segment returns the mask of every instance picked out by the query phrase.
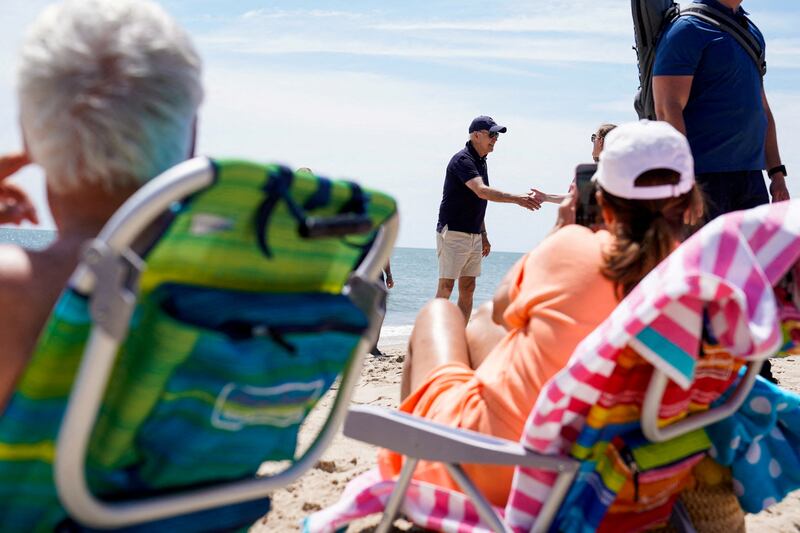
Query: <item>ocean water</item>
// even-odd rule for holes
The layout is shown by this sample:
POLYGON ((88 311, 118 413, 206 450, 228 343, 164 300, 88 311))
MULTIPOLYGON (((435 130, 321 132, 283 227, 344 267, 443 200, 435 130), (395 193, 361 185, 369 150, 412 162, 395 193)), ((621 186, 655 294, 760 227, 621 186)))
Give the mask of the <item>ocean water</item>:
POLYGON ((55 238, 56 232, 47 230, 24 229, 4 228, 0 228, 0 243, 12 243, 30 249, 41 249, 45 247, 55 238))
MULTIPOLYGON (((396 248, 392 253, 391 265, 395 286, 389 292, 385 324, 390 325, 410 325, 421 307, 435 295, 438 279, 438 266, 435 250, 416 248, 396 248)), ((517 253, 493 252, 483 260, 481 275, 478 279, 474 299, 476 307, 481 303, 491 299, 497 286, 505 274, 522 255, 517 253)), ((455 301, 457 294, 456 288, 450 300, 455 301)))
MULTIPOLYGON (((392 253, 391 267, 395 285, 388 293, 387 312, 381 334, 381 341, 388 341, 405 337, 409 334, 417 313, 424 304, 434 297, 438 281, 438 265, 435 250, 418 248, 396 248, 392 253)), ((518 253, 500 252, 493 251, 483 260, 481 276, 477 280, 474 301, 474 309, 482 303, 491 299, 497 286, 507 272, 522 255, 518 253)), ((451 302, 457 299, 457 288, 451 296, 451 302)))
MULTIPOLYGON (((438 278, 438 269, 435 250, 416 248, 397 248, 393 251, 391 263, 395 286, 389 291, 387 311, 381 336, 383 342, 405 337, 410 331, 415 317, 420 308, 435 295, 438 278)), ((482 274, 478 279, 474 300, 476 307, 481 303, 491 299, 495 289, 505 274, 522 255, 517 253, 493 252, 483 261, 482 274)), ((32 249, 41 249, 54 239, 55 231, 26 229, 0 228, 0 242, 13 243, 32 249)), ((457 288, 450 299, 456 301, 457 288)))

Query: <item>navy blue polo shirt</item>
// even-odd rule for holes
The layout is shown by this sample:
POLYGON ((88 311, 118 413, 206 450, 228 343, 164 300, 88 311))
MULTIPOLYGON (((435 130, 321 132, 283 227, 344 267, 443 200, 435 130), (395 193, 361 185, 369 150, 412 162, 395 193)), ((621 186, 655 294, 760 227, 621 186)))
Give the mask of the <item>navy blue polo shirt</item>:
MULTIPOLYGON (((657 48, 653 76, 694 75, 688 102, 683 112, 687 135, 695 161, 695 172, 700 173, 760 170, 765 167, 764 148, 767 120, 762 101, 762 77, 753 60, 736 40, 726 32, 696 17, 680 16, 666 31, 657 48)), ((716 0, 699 0, 695 2, 733 13, 733 11, 716 0)), ((751 23, 747 27, 764 47, 764 38, 756 26, 751 23)), ((742 17, 747 13, 740 7, 735 16, 742 17)))
POLYGON ((468 140, 465 147, 453 156, 447 166, 437 225, 437 232, 441 232, 442 228, 447 224, 449 230, 475 234, 480 233, 488 201, 479 198, 465 183, 477 177, 481 177, 485 185, 489 186, 488 170, 485 156, 481 158, 468 140))

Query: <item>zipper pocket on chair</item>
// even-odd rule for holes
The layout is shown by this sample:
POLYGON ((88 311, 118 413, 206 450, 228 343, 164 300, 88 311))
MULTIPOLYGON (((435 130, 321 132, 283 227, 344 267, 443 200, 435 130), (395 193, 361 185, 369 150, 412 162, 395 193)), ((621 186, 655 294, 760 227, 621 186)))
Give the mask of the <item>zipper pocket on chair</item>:
POLYGON ((296 347, 287 340, 286 336, 292 334, 335 332, 361 335, 364 331, 363 327, 330 320, 310 325, 279 325, 254 324, 249 322, 233 321, 226 322, 216 329, 234 340, 242 340, 260 337, 268 337, 274 342, 286 350, 291 356, 297 353, 296 347))
POLYGON ((639 502, 639 477, 640 471, 632 452, 632 450, 626 446, 619 451, 621 457, 631 472, 634 489, 634 502, 639 502))

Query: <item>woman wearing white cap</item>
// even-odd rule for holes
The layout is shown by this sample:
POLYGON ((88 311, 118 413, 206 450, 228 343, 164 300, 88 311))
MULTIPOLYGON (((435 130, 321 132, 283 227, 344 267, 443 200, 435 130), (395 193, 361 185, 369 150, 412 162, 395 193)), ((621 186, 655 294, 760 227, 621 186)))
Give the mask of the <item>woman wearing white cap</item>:
MULTIPOLYGON (((595 232, 574 223, 574 199, 571 194, 561 207, 558 228, 510 270, 495 295, 492 316, 501 327, 488 321, 489 313, 473 318, 467 329, 458 307, 442 299, 434 300, 419 313, 411 339, 401 388, 402 410, 446 424, 518 441, 527 417, 544 383, 564 366, 577 344, 613 311, 614 307, 647 273, 671 252, 684 234, 685 221, 702 211, 702 198, 695 185, 691 152, 685 137, 667 123, 645 121, 621 125, 608 134, 595 177, 598 200, 606 228, 595 232)), ((466 465, 467 473, 494 505, 505 505, 513 473, 513 467, 466 465)), ((459 490, 441 464, 420 463, 414 478, 459 490)), ((383 476, 397 475, 401 457, 384 449, 378 458, 383 476)))

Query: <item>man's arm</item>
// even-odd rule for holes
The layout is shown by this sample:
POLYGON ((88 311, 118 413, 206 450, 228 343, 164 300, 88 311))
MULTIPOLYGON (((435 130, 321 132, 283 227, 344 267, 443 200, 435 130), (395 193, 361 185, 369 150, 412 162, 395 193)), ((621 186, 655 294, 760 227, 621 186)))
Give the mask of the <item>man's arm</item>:
MULTIPOLYGON (((762 101, 767 120, 767 128, 765 142, 765 153, 766 169, 768 170, 781 165, 781 159, 778 146, 777 133, 775 122, 764 90, 762 87, 762 101)), ((773 202, 788 200, 790 196, 785 181, 785 173, 778 171, 770 177, 771 182, 769 187, 771 196, 773 202)))
POLYGON ((682 76, 654 76, 652 81, 653 87, 654 102, 657 119, 668 122, 679 131, 685 135, 686 131, 683 115, 683 111, 687 104, 689 97, 694 76, 690 75, 682 76))
POLYGON ((464 183, 480 198, 489 201, 504 203, 513 203, 525 208, 532 210, 538 210, 541 206, 544 194, 536 191, 526 195, 518 195, 504 192, 484 184, 481 176, 477 176, 464 183))

